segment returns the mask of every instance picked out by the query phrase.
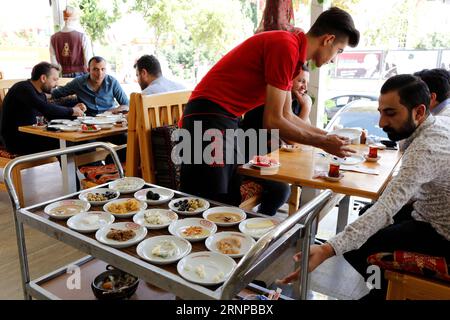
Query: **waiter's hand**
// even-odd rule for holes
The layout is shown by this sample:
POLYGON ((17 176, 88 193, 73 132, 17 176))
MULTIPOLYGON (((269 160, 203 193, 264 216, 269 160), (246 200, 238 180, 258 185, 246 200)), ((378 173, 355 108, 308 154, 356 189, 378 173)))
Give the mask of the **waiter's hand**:
POLYGON ((322 148, 324 151, 342 158, 349 156, 353 153, 356 153, 356 151, 348 146, 346 146, 350 144, 350 140, 348 138, 339 136, 337 135, 326 135, 325 138, 322 148))

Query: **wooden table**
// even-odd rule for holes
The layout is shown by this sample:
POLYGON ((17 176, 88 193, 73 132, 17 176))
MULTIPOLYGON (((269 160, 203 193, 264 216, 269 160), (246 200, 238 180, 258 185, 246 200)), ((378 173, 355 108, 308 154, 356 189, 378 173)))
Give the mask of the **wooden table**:
MULTIPOLYGON (((331 182, 321 178, 314 178, 316 171, 328 171, 328 162, 324 154, 323 150, 303 145, 301 151, 295 152, 290 152, 278 150, 268 155, 273 158, 278 159, 281 165, 278 169, 268 169, 264 170, 256 169, 247 164, 240 167, 238 171, 241 174, 252 177, 288 183, 295 187, 291 195, 290 208, 290 213, 297 210, 299 205, 302 205, 308 201, 317 194, 319 189, 330 189, 334 192, 346 195, 343 201, 347 203, 341 203, 338 225, 338 229, 342 229, 347 222, 345 215, 348 215, 348 207, 351 196, 357 196, 375 200, 379 197, 385 188, 391 177, 395 168, 401 159, 401 152, 394 150, 379 150, 378 154, 382 158, 377 162, 364 162, 358 165, 379 171, 379 175, 372 175, 358 172, 340 171, 345 175, 339 182, 331 182), (292 198, 298 198, 297 188, 302 186, 300 201, 296 200, 292 201, 292 198), (341 211, 346 209, 346 214, 341 211)), ((352 145, 351 147, 356 150, 358 154, 362 155, 368 152, 368 146, 364 145, 352 145)))
MULTIPOLYGON (((92 132, 86 133, 79 131, 70 132, 54 131, 48 131, 44 128, 40 128, 30 125, 32 126, 20 126, 19 131, 37 135, 57 139, 59 139, 60 148, 65 148, 73 144, 79 143, 125 133, 127 132, 127 128, 123 127, 113 126, 111 129, 101 130, 97 132, 92 132)), ((68 194, 76 192, 76 174, 75 155, 61 155, 61 162, 63 181, 63 189, 65 194, 68 194)))

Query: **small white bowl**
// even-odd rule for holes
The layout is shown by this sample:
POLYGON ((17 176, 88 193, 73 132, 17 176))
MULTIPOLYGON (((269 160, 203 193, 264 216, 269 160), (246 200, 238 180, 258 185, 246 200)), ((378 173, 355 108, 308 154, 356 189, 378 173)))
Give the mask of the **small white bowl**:
POLYGON ((219 226, 225 226, 225 227, 239 224, 240 222, 246 219, 246 215, 244 211, 240 209, 235 207, 231 207, 221 206, 222 207, 217 207, 211 208, 203 212, 203 218, 212 222, 219 226), (215 221, 208 219, 208 215, 209 216, 216 213, 229 213, 236 214, 240 216, 240 220, 231 222, 219 221, 215 221))

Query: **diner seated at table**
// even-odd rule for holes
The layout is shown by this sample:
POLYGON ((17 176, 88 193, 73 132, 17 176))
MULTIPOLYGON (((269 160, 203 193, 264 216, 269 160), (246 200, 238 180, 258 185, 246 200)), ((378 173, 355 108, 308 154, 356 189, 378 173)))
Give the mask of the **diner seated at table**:
POLYGON ((434 69, 426 69, 419 71, 413 74, 422 79, 427 85, 430 90, 431 95, 430 108, 430 112, 435 116, 450 116, 450 71, 443 69, 438 68, 434 69))
POLYGON ((107 74, 107 63, 105 59, 99 56, 93 56, 88 63, 88 74, 83 75, 75 78, 64 86, 58 87, 51 92, 53 99, 56 99, 76 94, 78 100, 86 105, 87 108, 86 115, 92 116, 109 111, 114 114, 128 111, 129 99, 117 80, 112 76, 107 74))
POLYGON ((83 115, 87 107, 83 103, 79 103, 72 107, 61 106, 56 104, 49 103, 46 96, 56 85, 59 78, 59 67, 47 62, 41 62, 33 67, 30 79, 16 83, 8 91, 3 102, 1 121, 1 134, 4 140, 6 148, 9 152, 20 154, 29 154, 59 148, 58 141, 54 139, 31 135, 19 131, 17 127, 36 124, 37 117, 44 117, 48 120, 57 119, 70 119, 83 115))
POLYGON ((184 85, 181 84, 168 79, 162 75, 160 63, 156 57, 152 55, 144 55, 139 58, 134 66, 136 70, 136 76, 139 84, 142 90, 142 94, 149 95, 161 93, 186 89, 184 85))
MULTIPOLYGON (((367 281, 373 274, 369 269, 368 257, 383 252, 405 251, 450 259, 450 217, 449 213, 450 199, 450 118, 432 115, 429 110, 430 100, 430 92, 426 84, 419 78, 412 75, 398 75, 387 80, 382 87, 379 102, 380 119, 379 124, 393 141, 403 140, 404 150, 401 166, 396 176, 391 180, 378 200, 362 215, 342 231, 322 245, 313 245, 310 249, 308 273, 312 271, 329 258, 335 255, 342 255, 367 281)), ((386 283, 381 272, 380 288, 374 288, 365 299, 385 299, 386 283)), ((298 269, 280 281, 288 284, 298 278, 298 269)), ((301 259, 301 252, 294 256, 295 261, 301 259)))

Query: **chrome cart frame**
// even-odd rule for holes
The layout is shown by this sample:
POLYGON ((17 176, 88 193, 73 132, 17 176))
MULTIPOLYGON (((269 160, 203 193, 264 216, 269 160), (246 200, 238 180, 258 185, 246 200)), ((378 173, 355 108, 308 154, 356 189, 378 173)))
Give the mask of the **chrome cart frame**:
MULTIPOLYGON (((30 277, 23 225, 26 224, 89 255, 73 264, 80 265, 90 260, 94 257, 113 265, 155 286, 172 293, 183 299, 232 299, 284 252, 287 247, 300 244, 303 253, 302 270, 307 270, 310 242, 313 223, 320 212, 325 208, 329 208, 334 196, 330 190, 325 190, 295 213, 279 224, 267 234, 257 241, 256 245, 242 258, 229 278, 223 285, 215 288, 210 288, 195 284, 187 281, 177 274, 169 271, 162 266, 153 265, 125 251, 107 246, 85 235, 72 230, 54 221, 45 218, 33 212, 40 209, 52 202, 77 196, 80 192, 74 193, 21 209, 12 180, 12 169, 20 163, 78 152, 96 148, 106 149, 112 156, 121 178, 125 175, 115 150, 105 143, 99 142, 92 143, 19 157, 10 162, 5 168, 4 174, 9 193, 14 209, 14 218, 21 270, 23 291, 25 299, 37 298, 42 299, 57 299, 59 298, 39 285, 47 279, 52 279, 65 272, 67 268, 62 268, 32 281, 30 277)), ((301 271, 299 279, 295 284, 298 295, 296 298, 306 299, 307 295, 308 272, 301 271)), ((187 196, 180 192, 174 191, 177 196, 187 196)), ((215 205, 220 205, 218 202, 210 201, 215 205)), ((104 184, 94 188, 103 187, 108 184, 104 184)), ((145 186, 155 186, 150 183, 145 186)))

